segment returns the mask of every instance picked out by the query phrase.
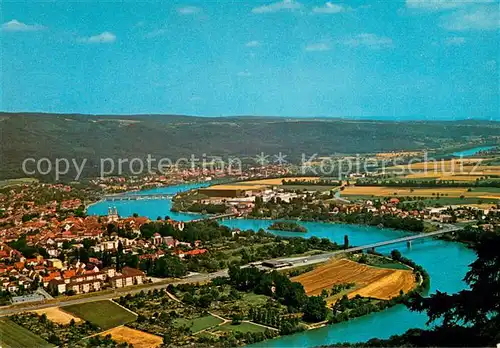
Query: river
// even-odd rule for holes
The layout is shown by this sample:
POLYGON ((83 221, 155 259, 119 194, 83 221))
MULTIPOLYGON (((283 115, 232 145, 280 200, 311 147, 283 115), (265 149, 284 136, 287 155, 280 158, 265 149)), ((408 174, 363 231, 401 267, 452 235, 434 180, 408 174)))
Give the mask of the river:
POLYGON ((476 147, 469 149, 452 153, 451 155, 457 157, 467 157, 472 156, 482 151, 487 151, 492 149, 496 147, 494 146, 482 146, 480 147, 476 147))
MULTIPOLYGON (((393 335, 402 333, 411 328, 426 328, 427 315, 420 313, 410 312, 405 306, 399 305, 385 311, 372 314, 346 322, 258 343, 251 347, 310 347, 341 342, 356 342, 365 341, 371 338, 387 338, 393 335)), ((389 246, 377 249, 378 252, 387 253, 396 248, 400 250, 403 255, 413 260, 428 271, 431 281, 431 292, 438 290, 450 293, 457 292, 467 287, 463 280, 468 266, 475 258, 474 252, 459 243, 447 242, 433 239, 421 240, 412 242, 412 247, 408 248, 405 244, 389 246)), ((307 233, 292 233, 269 231, 281 235, 286 235, 327 238, 340 244, 344 242, 344 235, 348 235, 351 245, 362 245, 401 237, 409 234, 405 232, 366 226, 307 222, 302 223, 308 229, 307 233)), ((199 215, 169 212, 172 205, 171 200, 134 200, 130 201, 99 202, 88 207, 88 213, 95 215, 106 215, 110 205, 117 208, 120 216, 130 216, 134 213, 154 219, 159 216, 163 217, 167 215, 176 220, 188 221, 199 215)), ((243 229, 253 229, 266 228, 274 221, 270 220, 230 219, 220 222, 226 226, 243 229)), ((175 193, 198 187, 205 184, 189 184, 145 191, 141 193, 175 193)))

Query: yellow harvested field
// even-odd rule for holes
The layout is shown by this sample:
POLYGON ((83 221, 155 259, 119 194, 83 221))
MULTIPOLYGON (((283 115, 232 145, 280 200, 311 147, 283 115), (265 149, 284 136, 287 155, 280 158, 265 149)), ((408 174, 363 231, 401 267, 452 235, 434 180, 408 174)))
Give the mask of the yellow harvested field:
POLYGON ((415 277, 412 271, 404 270, 393 270, 392 273, 358 290, 349 293, 348 297, 353 297, 359 294, 360 296, 387 300, 399 295, 401 289, 405 294, 415 287, 415 277))
MULTIPOLYGON (((473 158, 469 159, 461 159, 443 160, 429 161, 425 162, 413 163, 405 165, 398 165, 391 167, 386 168, 392 170, 400 169, 413 170, 431 170, 444 171, 445 169, 449 170, 451 168, 456 169, 453 171, 459 171, 463 167, 469 167, 472 169, 477 163, 486 160, 481 158, 473 158)), ((492 166, 489 168, 493 168, 496 166, 492 166)), ((481 167, 487 167, 486 165, 481 167)))
POLYGON ((300 180, 309 181, 317 181, 321 178, 317 177, 291 177, 287 178, 275 178, 269 179, 255 180, 245 181, 237 183, 235 184, 240 185, 282 185, 282 181, 284 180, 291 181, 302 181, 300 180))
POLYGON ((45 314, 47 317, 47 319, 55 323, 61 324, 65 325, 70 323, 72 319, 77 323, 82 322, 82 319, 71 314, 65 311, 58 307, 49 307, 51 308, 46 308, 33 311, 35 313, 39 315, 45 314))
POLYGON ((227 184, 216 185, 205 188, 205 190, 209 189, 218 190, 258 190, 266 188, 269 186, 275 186, 282 185, 282 180, 293 181, 302 181, 300 180, 309 181, 316 181, 320 179, 319 177, 294 177, 290 178, 277 178, 257 180, 251 180, 238 182, 227 184))
POLYGON ((415 287, 415 277, 412 271, 407 270, 384 269, 358 263, 347 259, 334 260, 311 271, 290 279, 293 281, 301 283, 303 285, 307 295, 311 296, 320 295, 323 289, 330 290, 334 284, 356 283, 356 287, 348 294, 348 297, 353 297, 359 294, 360 296, 381 299, 388 299, 398 296, 401 289, 406 293, 415 287))
POLYGON ((374 196, 385 197, 389 196, 393 197, 402 196, 414 196, 431 197, 436 196, 437 193, 450 197, 459 197, 463 195, 465 197, 497 198, 499 193, 491 192, 483 192, 476 190, 468 192, 467 188, 458 187, 456 188, 441 187, 431 188, 408 188, 376 186, 350 186, 341 191, 341 196, 374 196))
POLYGON ((136 348, 148 348, 157 347, 161 345, 163 341, 162 337, 141 331, 137 330, 124 326, 120 326, 104 332, 100 334, 103 336, 110 334, 112 339, 120 343, 127 342, 125 343, 132 344, 136 348))
POLYGON ((423 152, 414 152, 406 151, 402 151, 400 152, 394 152, 378 153, 377 152, 376 157, 387 158, 401 157, 418 156, 422 156, 423 154, 423 152))
POLYGON ((500 175, 500 166, 487 166, 480 163, 483 159, 468 159, 464 160, 454 160, 416 163, 405 165, 401 165, 385 168, 389 171, 399 171, 401 174, 408 173, 407 178, 425 178, 455 175, 485 176, 492 175, 500 175))
POLYGON ((484 174, 455 174, 439 172, 436 173, 432 172, 423 172, 419 173, 415 173, 404 176, 405 179, 431 179, 455 181, 465 181, 463 182, 472 181, 476 181, 476 179, 480 179, 484 177, 484 174))
POLYGON ((496 199, 500 200, 500 194, 496 193, 498 194, 493 194, 486 196, 480 196, 477 198, 486 199, 496 199))

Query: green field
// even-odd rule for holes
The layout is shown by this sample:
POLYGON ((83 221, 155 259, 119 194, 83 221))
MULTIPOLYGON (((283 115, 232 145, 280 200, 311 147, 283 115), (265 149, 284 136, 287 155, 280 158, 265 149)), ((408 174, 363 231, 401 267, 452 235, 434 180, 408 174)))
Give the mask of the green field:
POLYGON ((22 327, 17 324, 6 318, 0 318, 0 347, 5 348, 47 347, 52 347, 52 345, 47 342, 36 335, 30 331, 22 327))
POLYGON ((229 323, 222 325, 217 328, 217 331, 230 332, 235 332, 235 331, 244 333, 251 332, 264 332, 267 328, 247 322, 244 322, 242 323, 237 325, 233 325, 229 323))
MULTIPOLYGON (((376 267, 381 268, 391 269, 410 270, 411 268, 404 264, 394 261, 391 259, 381 256, 369 254, 364 254, 367 259, 367 265, 376 267)), ((353 254, 350 259, 358 262, 362 254, 353 254)))
POLYGON ((403 264, 396 262, 392 262, 388 261, 386 262, 382 262, 374 264, 372 265, 379 268, 394 269, 406 270, 410 270, 411 268, 403 264))
POLYGON ((188 320, 190 319, 179 318, 174 321, 174 326, 176 327, 185 326, 189 327, 192 333, 195 333, 208 328, 213 327, 223 322, 222 320, 213 316, 209 315, 207 316, 201 317, 194 319, 188 320))
POLYGON ((500 188, 498 187, 474 187, 476 188, 472 188, 472 192, 481 192, 494 193, 498 193, 500 192, 500 188))
POLYGON ((107 330, 136 320, 137 316, 111 301, 107 300, 98 301, 62 307, 63 310, 92 323, 98 326, 103 330, 107 330))

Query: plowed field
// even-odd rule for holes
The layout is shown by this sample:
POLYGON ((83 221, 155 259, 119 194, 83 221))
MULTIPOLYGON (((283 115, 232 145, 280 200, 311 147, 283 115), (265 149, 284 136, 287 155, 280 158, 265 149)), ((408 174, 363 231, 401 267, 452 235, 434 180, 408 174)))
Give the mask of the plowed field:
POLYGON ((399 295, 400 290, 407 292, 415 286, 415 278, 411 270, 398 270, 386 269, 369 266, 345 259, 341 259, 332 261, 311 271, 293 278, 292 281, 300 282, 304 287, 307 295, 319 295, 323 289, 330 290, 334 284, 338 284, 355 283, 356 285, 348 295, 349 297, 353 297, 358 294, 364 297, 368 297, 382 299, 389 299, 399 295))

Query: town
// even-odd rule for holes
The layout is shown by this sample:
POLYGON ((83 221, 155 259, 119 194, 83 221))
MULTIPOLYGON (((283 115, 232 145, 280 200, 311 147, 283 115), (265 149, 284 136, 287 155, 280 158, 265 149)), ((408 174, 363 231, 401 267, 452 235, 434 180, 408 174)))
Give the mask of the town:
MULTIPOLYGON (((162 175, 139 178, 109 178, 102 180, 92 180, 85 188, 81 185, 29 183, 3 188, 0 197, 0 224, 2 228, 0 238, 0 286, 3 304, 35 301, 60 295, 72 295, 143 284, 152 280, 145 267, 146 262, 153 262, 165 256, 173 256, 185 262, 212 251, 205 241, 195 240, 189 242, 173 238, 184 230, 185 222, 159 217, 155 220, 138 215, 121 217, 111 203, 106 216, 87 215, 85 203, 94 202, 106 194, 131 191, 200 180, 231 179, 233 183, 213 185, 180 193, 174 197, 173 211, 185 211, 262 219, 274 218, 299 219, 307 221, 325 221, 350 222, 350 217, 368 215, 383 227, 385 221, 373 218, 378 216, 419 221, 412 229, 416 232, 430 232, 442 223, 456 223, 487 231, 495 231, 500 223, 500 209, 498 204, 459 204, 437 207, 427 206, 422 197, 388 196, 359 199, 341 195, 352 187, 356 188, 353 176, 349 181, 290 176, 292 169, 279 166, 252 168, 236 177, 229 178, 221 171, 183 171, 168 178, 162 175), (169 224, 170 228, 151 233, 145 227, 155 222, 169 224)), ((232 236, 241 232, 233 228, 232 236)))

